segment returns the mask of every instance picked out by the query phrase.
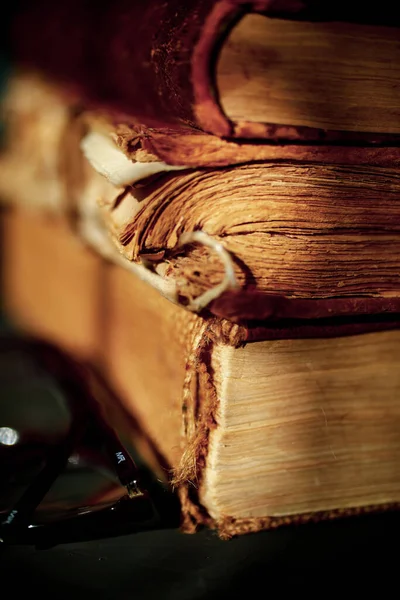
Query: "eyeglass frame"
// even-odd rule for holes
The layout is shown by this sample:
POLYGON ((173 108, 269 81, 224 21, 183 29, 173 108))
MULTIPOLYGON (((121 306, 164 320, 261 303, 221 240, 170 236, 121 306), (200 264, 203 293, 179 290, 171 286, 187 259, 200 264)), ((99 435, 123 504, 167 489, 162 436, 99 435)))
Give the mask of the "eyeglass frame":
POLYGON ((12 544, 32 544, 39 548, 45 548, 61 543, 86 539, 94 539, 169 527, 179 527, 180 518, 179 501, 169 488, 159 486, 156 493, 144 484, 142 474, 114 428, 105 420, 99 409, 99 403, 87 383, 89 367, 76 361, 53 345, 39 340, 8 336, 0 339, 0 353, 9 350, 23 350, 31 354, 36 364, 45 371, 54 375, 68 402, 72 417, 70 428, 63 441, 48 450, 43 467, 13 506, 3 516, 0 525, 0 543, 5 546, 12 544), (74 515, 43 524, 34 523, 32 519, 36 509, 65 467, 75 448, 87 432, 89 425, 91 429, 95 428, 103 443, 116 475, 126 493, 116 502, 102 508, 86 507, 74 511, 74 515))

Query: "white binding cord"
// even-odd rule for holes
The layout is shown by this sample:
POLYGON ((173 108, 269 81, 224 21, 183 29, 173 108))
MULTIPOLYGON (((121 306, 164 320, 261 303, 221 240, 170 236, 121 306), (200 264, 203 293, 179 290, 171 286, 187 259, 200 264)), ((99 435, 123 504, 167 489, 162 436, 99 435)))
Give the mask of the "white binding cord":
MULTIPOLYGON (((144 264, 135 263, 129 260, 120 253, 102 223, 91 215, 81 214, 80 233, 82 239, 107 260, 126 269, 154 288, 164 297, 175 304, 182 305, 178 297, 178 293, 175 280, 167 279, 151 270, 144 264)), ((216 252, 224 265, 225 274, 223 279, 220 283, 183 306, 193 312, 199 312, 211 302, 228 290, 237 288, 238 286, 234 271, 232 258, 223 245, 204 232, 196 231, 183 233, 178 240, 177 248, 188 244, 197 243, 203 244, 216 252)))
POLYGON ((97 217, 98 215, 85 214, 81 213, 79 226, 79 234, 83 242, 88 245, 107 261, 120 266, 132 273, 140 279, 154 288, 164 297, 176 304, 178 304, 176 288, 176 282, 171 280, 169 281, 150 270, 143 264, 134 263, 120 253, 104 225, 97 217))
POLYGON ((235 276, 233 262, 230 253, 226 250, 222 244, 204 232, 200 231, 194 231, 192 232, 186 232, 181 235, 178 241, 177 247, 183 246, 188 244, 199 243, 215 251, 218 255, 225 269, 225 274, 223 280, 218 284, 191 301, 186 308, 194 312, 199 312, 207 306, 212 301, 219 297, 227 290, 237 288, 238 284, 235 276))

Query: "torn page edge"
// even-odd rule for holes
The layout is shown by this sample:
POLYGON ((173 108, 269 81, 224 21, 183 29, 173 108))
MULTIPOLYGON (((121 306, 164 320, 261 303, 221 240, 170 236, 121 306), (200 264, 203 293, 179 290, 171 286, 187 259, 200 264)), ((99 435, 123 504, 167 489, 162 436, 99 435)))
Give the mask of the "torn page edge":
POLYGON ((236 288, 237 284, 234 272, 232 258, 223 245, 204 232, 199 231, 183 233, 179 239, 177 247, 195 243, 203 244, 216 252, 221 260, 225 268, 225 276, 221 283, 206 291, 186 305, 179 301, 179 297, 176 282, 170 279, 166 279, 150 270, 146 265, 131 262, 120 253, 101 222, 96 224, 92 216, 82 214, 78 227, 81 238, 106 259, 125 268, 153 287, 164 297, 175 304, 180 305, 193 312, 199 312, 211 302, 223 294, 226 290, 236 288))
MULTIPOLYGON (((94 169, 116 186, 126 186, 131 185, 151 175, 162 172, 184 169, 188 167, 174 167, 162 162, 156 162, 140 163, 131 161, 114 143, 109 137, 95 131, 91 131, 82 139, 81 148, 85 156, 94 169)), ((166 279, 152 271, 143 264, 134 263, 125 258, 112 243, 108 234, 94 214, 94 220, 88 215, 82 214, 81 233, 85 238, 100 254, 139 276, 143 280, 149 283, 165 297, 176 304, 184 305, 179 300, 176 282, 166 279)), ((185 308, 193 312, 199 312, 229 289, 233 289, 237 287, 232 258, 222 244, 204 232, 200 231, 183 233, 179 239, 176 248, 190 244, 199 243, 208 247, 217 253, 225 269, 225 274, 222 282, 189 302, 185 308)))
POLYGON ((104 258, 109 261, 126 269, 154 288, 164 297, 175 304, 179 304, 175 281, 165 279, 150 270, 144 265, 131 262, 120 253, 115 245, 110 238, 108 232, 99 224, 94 223, 92 218, 81 218, 78 227, 78 233, 81 238, 85 242, 104 258))

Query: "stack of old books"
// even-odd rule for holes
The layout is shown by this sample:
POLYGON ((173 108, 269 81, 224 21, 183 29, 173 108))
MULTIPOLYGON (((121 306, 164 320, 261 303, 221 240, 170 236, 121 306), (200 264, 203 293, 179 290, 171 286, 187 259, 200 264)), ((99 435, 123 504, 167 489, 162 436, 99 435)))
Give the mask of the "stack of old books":
POLYGON ((0 162, 0 193, 10 207, 4 216, 4 292, 8 315, 22 330, 54 342, 100 371, 136 424, 170 480, 180 492, 184 530, 193 532, 200 523, 217 528, 222 537, 280 525, 396 506, 400 501, 400 145, 400 23, 387 11, 378 18, 364 7, 357 18, 357 3, 198 0, 187 4, 179 1, 53 2, 23 3, 14 20, 12 34, 15 67, 3 105, 8 137, 0 162))

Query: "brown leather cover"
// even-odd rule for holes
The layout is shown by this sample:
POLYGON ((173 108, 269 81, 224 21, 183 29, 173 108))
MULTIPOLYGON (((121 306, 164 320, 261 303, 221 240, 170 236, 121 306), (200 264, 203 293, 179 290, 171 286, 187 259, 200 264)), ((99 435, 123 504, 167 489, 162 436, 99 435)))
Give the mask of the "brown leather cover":
POLYGON ((256 290, 247 289, 238 291, 229 290, 212 302, 208 308, 213 315, 235 322, 254 322, 266 319, 272 321, 286 319, 292 319, 300 317, 304 319, 323 319, 331 316, 340 317, 351 315, 360 315, 377 314, 386 315, 400 313, 400 297, 361 297, 363 296, 306 299, 302 298, 289 298, 282 295, 264 294, 256 290))
MULTIPOLYGON (((296 162, 365 165, 399 168, 400 164, 400 154, 397 145, 360 145, 332 144, 260 143, 256 140, 225 139, 196 130, 187 128, 149 128, 135 125, 128 120, 121 124, 116 122, 115 115, 109 113, 106 117, 110 124, 114 121, 113 136, 117 144, 126 155, 134 160, 141 160, 140 153, 144 151, 171 165, 184 165, 188 167, 221 167, 253 162, 269 161, 278 162, 284 160, 296 162)), ((91 119, 96 118, 96 113, 88 114, 91 119)))
POLYGON ((66 82, 72 91, 86 102, 107 107, 117 114, 128 116, 138 124, 160 127, 174 126, 199 128, 222 137, 261 138, 267 141, 345 142, 350 144, 391 142, 399 136, 328 131, 307 127, 277 126, 272 123, 246 123, 235 131, 235 124, 229 121, 218 104, 213 79, 213 66, 218 50, 232 27, 247 11, 282 17, 313 20, 341 20, 396 25, 399 20, 384 1, 379 13, 360 2, 319 2, 315 0, 261 0, 250 2, 243 0, 199 0, 188 2, 177 0, 162 2, 155 0, 122 0, 103 2, 72 0, 62 3, 46 0, 34 2, 20 2, 14 21, 11 35, 15 62, 40 69, 53 78, 66 82))

